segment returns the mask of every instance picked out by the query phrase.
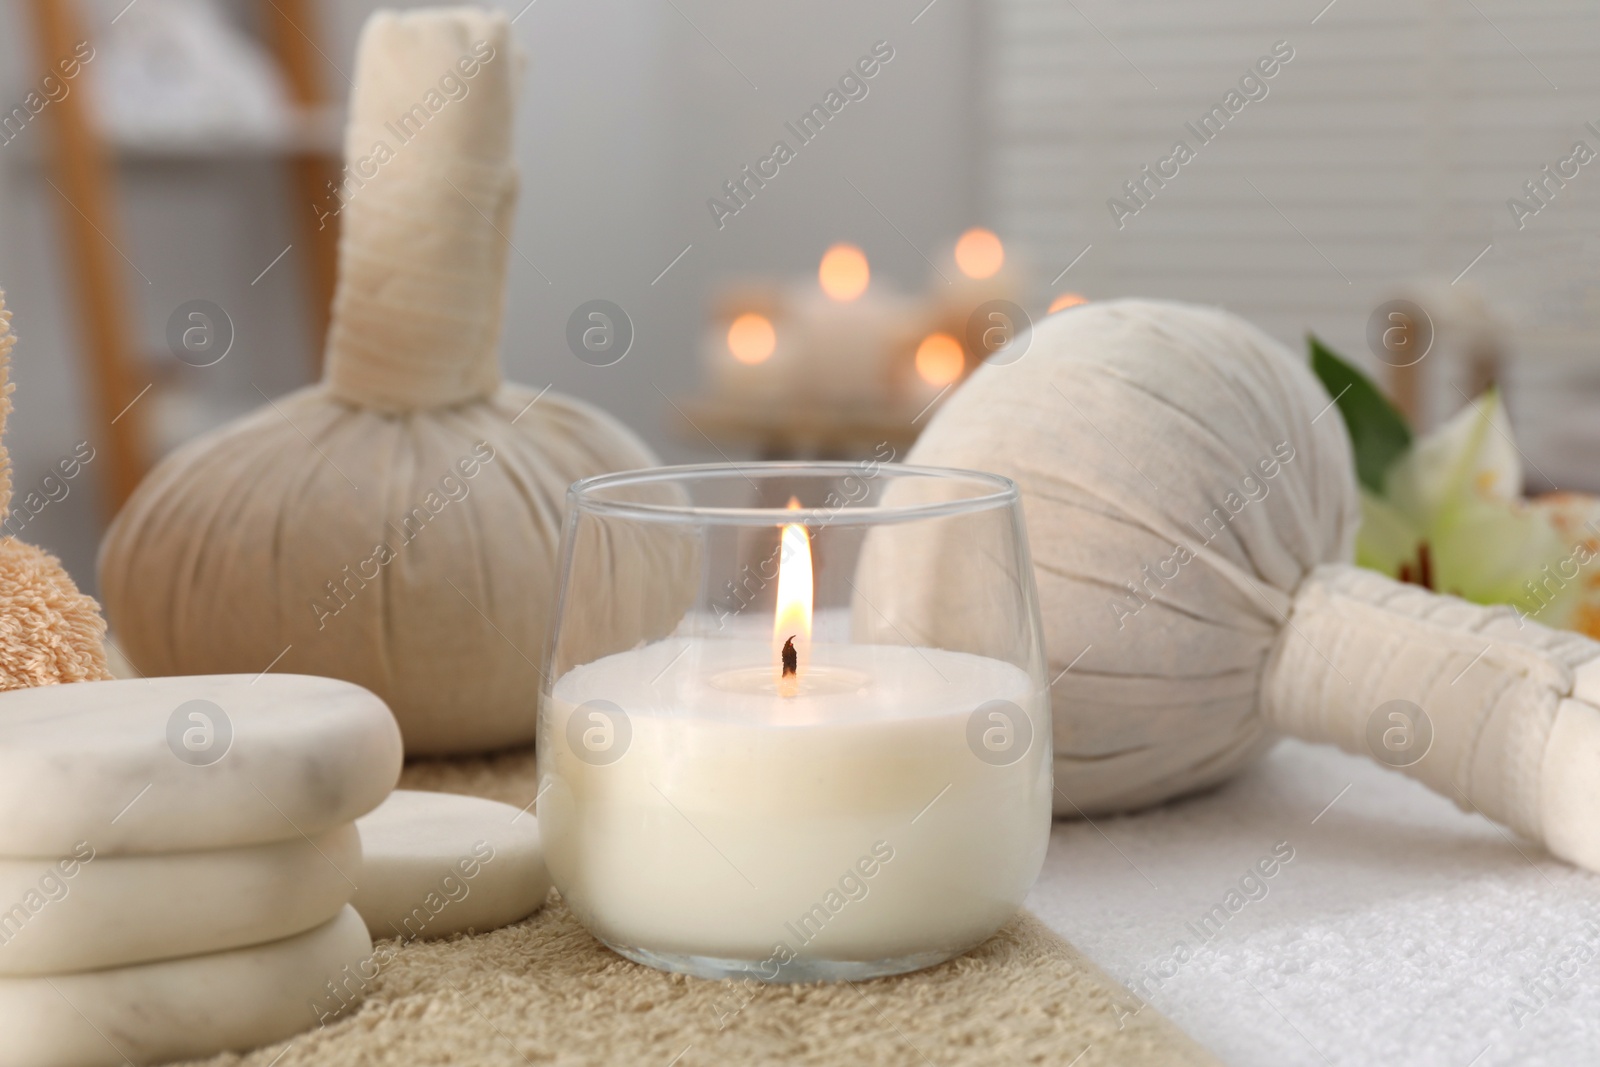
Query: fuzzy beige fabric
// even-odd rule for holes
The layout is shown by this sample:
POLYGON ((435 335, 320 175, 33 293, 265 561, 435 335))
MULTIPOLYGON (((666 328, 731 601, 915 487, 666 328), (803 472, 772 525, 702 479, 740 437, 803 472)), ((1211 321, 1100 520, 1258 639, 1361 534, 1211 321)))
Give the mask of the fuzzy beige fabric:
POLYGON ((0 541, 0 691, 33 686, 110 678, 103 643, 105 625, 95 600, 79 592, 57 559, 43 550, 8 537, 0 541))
MULTIPOLYGON (((527 921, 488 934, 435 942, 380 942, 374 959, 387 962, 369 985, 365 1003, 296 1038, 240 1057, 229 1053, 206 1061, 211 1067, 340 1067, 371 1064, 575 1067, 590 1064, 696 1067, 707 1064, 868 1065, 915 1067, 997 1063, 1135 1067, 1215 1064, 1212 1056, 1025 912, 979 949, 945 965, 912 975, 848 984, 796 986, 713 982, 662 973, 624 960, 598 945, 553 893, 551 903, 527 921)), ((522 806, 532 802, 537 786, 531 749, 485 759, 412 763, 402 775, 402 787, 470 792, 522 806)))
MULTIPOLYGON (((80 593, 56 557, 8 536, 0 541, 0 691, 49 684, 109 678, 103 642, 106 627, 95 600, 80 593)), ((9 396, 14 387, 9 381, 9 357, 16 340, 10 329, 11 314, 5 307, 4 293, 0 290, 0 437, 12 407, 9 396)), ((0 520, 9 514, 12 489, 12 473, 8 454, 0 446, 0 520)))
POLYGON ((426 759, 409 761, 404 768, 398 788, 474 795, 524 808, 531 806, 538 790, 535 750, 531 745, 483 757, 468 759, 426 759))
POLYGON ((530 920, 480 937, 405 945, 371 983, 366 1003, 348 1018, 241 1057, 221 1055, 208 1064, 288 1067, 372 1064, 438 1065, 627 1064, 690 1067, 706 1064, 871 1065, 922 1067, 966 1064, 1195 1065, 1217 1062, 1151 1008, 1144 1008, 1032 917, 1024 914, 976 951, 938 968, 908 976, 852 984, 784 986, 705 981, 658 972, 621 959, 598 945, 557 899, 530 920))

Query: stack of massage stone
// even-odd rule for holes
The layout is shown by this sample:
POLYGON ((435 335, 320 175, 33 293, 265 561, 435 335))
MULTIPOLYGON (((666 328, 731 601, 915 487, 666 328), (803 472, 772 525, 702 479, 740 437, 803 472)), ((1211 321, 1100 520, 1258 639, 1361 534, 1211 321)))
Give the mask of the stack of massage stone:
POLYGON ((403 750, 397 724, 383 701, 359 686, 325 678, 268 674, 139 679, 59 685, 0 693, 0 1067, 152 1063, 268 1044, 343 1015, 361 993, 344 978, 359 973, 373 950, 365 924, 350 905, 360 877, 363 852, 354 820, 378 806, 398 782, 403 750))

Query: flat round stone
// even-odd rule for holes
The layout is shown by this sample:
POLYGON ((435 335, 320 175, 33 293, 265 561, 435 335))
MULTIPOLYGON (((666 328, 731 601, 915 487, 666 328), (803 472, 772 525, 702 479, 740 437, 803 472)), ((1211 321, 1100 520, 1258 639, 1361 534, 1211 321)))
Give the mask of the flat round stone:
POLYGON ((374 811, 356 822, 362 836, 363 866, 353 903, 374 938, 429 939, 472 930, 480 933, 518 921, 540 908, 550 888, 535 816, 508 805, 471 796, 397 789, 374 811))
POLYGON ((361 998, 374 975, 371 941, 359 916, 347 906, 335 919, 300 935, 268 944, 202 956, 62 976, 0 978, 0 1067, 96 1067, 206 1057, 225 1050, 244 1050, 283 1039, 341 1014, 361 998))
POLYGON ((233 847, 315 835, 364 814, 380 803, 397 781, 402 760, 401 738, 394 718, 380 698, 357 685, 321 677, 267 674, 150 678, 55 685, 0 693, 0 857, 56 859, 85 844, 99 855, 176 852, 233 847))
POLYGON ((103 856, 87 848, 53 860, 0 860, 0 975, 53 975, 205 954, 274 941, 306 931, 333 919, 352 896, 361 867, 360 835, 351 822, 314 836, 232 849, 158 855, 103 856))

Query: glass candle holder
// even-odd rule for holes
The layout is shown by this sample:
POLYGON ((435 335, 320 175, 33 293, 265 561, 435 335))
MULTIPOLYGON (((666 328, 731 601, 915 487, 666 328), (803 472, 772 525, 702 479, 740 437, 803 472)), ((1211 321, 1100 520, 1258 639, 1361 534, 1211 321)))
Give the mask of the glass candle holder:
POLYGON ((1051 820, 1052 762, 1045 663, 1033 576, 1016 485, 998 475, 868 463, 770 463, 667 468, 588 478, 570 489, 560 602, 540 709, 538 817, 550 871, 563 897, 589 931, 619 954, 643 964, 705 977, 800 981, 870 978, 931 966, 981 944, 1010 918, 1042 868, 1051 820))

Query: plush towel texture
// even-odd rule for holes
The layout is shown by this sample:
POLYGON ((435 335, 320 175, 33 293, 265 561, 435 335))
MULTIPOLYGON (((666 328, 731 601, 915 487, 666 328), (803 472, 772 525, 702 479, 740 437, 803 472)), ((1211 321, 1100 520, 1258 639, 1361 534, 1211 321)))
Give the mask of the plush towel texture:
MULTIPOLYGON (((621 959, 596 943, 555 896, 539 914, 506 929, 444 942, 380 943, 376 959, 387 960, 368 989, 366 1003, 293 1040, 239 1057, 224 1054, 208 1063, 282 1067, 375 1064, 434 1065, 618 1064, 693 1067, 704 1064, 887 1065, 921 1067, 963 1064, 1197 1065, 1217 1062, 1151 1008, 1146 1008, 1033 917, 1024 913, 972 954, 920 974, 843 985, 781 986, 707 981, 665 974, 621 959)), ((403 786, 469 791, 525 807, 536 793, 531 753, 524 751, 486 760, 418 763, 406 768, 403 786)))
POLYGON ((1290 740, 1221 789, 1138 815, 1057 822, 1044 871, 1025 906, 1232 1067, 1565 1067, 1596 1063, 1600 1035, 1600 877, 1564 864, 1479 815, 1464 813, 1421 783, 1362 758, 1290 740), (1269 878, 1245 879, 1259 862, 1292 847, 1294 856, 1269 878), (1179 941, 1192 951, 1186 962, 1173 955, 1179 941))
MULTIPOLYGON (((95 600, 80 593, 57 559, 37 548, 8 537, 0 540, 0 690, 56 683, 109 678, 103 644, 105 625, 95 600)), ((9 381, 9 357, 16 340, 10 329, 11 316, 0 291, 0 436, 4 433, 6 418, 12 407, 9 396, 14 387, 9 381)), ((0 446, 0 521, 9 517, 12 494, 12 472, 8 455, 0 446)))

